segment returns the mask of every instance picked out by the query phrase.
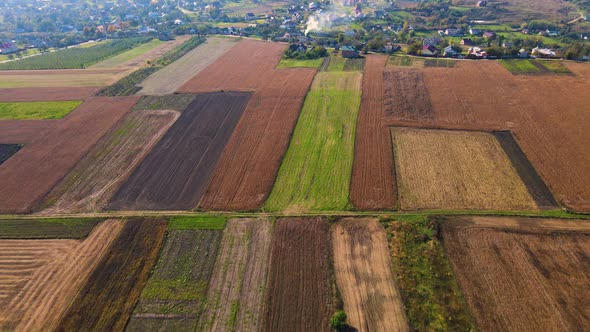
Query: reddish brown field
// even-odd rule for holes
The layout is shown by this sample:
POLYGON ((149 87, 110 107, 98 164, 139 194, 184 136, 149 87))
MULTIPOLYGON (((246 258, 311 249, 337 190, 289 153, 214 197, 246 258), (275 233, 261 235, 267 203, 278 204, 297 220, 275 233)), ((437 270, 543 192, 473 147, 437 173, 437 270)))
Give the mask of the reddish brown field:
POLYGON ((84 100, 96 94, 101 89, 97 87, 50 87, 46 88, 16 88, 0 89, 0 102, 15 102, 38 101, 57 101, 80 100, 84 100))
POLYGON ((29 143, 44 135, 46 131, 55 126, 59 120, 0 120, 0 143, 5 144, 22 144, 29 143))
POLYGON ((304 100, 315 73, 315 69, 295 69, 275 70, 286 45, 250 40, 243 40, 208 67, 202 71, 181 88, 179 92, 200 92, 221 90, 242 91, 255 91, 242 117, 224 151, 200 206, 206 209, 223 210, 250 210, 259 208, 269 194, 304 100))
POLYGON ((365 71, 361 104, 357 125, 354 160, 351 183, 350 200, 354 207, 361 210, 384 209, 393 208, 396 204, 395 180, 394 174, 392 148, 389 130, 383 120, 384 114, 384 81, 383 72, 388 59, 386 56, 368 56, 365 65, 365 71))
POLYGON ((0 240, 0 330, 7 328, 19 331, 46 331, 53 330, 80 289, 88 279, 89 275, 99 262, 121 230, 124 223, 117 220, 107 220, 97 226, 85 240, 0 240))
POLYGON ((465 217, 458 217, 443 223, 444 245, 466 300, 479 330, 486 331, 585 331, 590 327, 590 294, 587 290, 590 283, 590 223, 585 221, 521 218, 465 217))
POLYGON ((64 119, 56 121, 54 126, 46 131, 46 133, 35 138, 15 155, 0 166, 0 211, 6 213, 21 213, 30 211, 34 204, 40 200, 84 155, 126 112, 130 110, 140 97, 122 97, 118 98, 100 97, 94 97, 89 99, 64 119))
POLYGON ((262 325, 262 331, 331 331, 329 320, 334 311, 331 277, 331 256, 330 225, 321 218, 286 218, 277 220, 274 234, 271 244, 271 253, 267 293, 262 325))
POLYGON ((432 127, 483 130, 511 130, 523 151, 559 202, 574 210, 590 211, 590 155, 587 151, 590 133, 587 129, 590 124, 590 112, 586 111, 590 102, 590 96, 587 92, 590 69, 586 64, 566 64, 576 76, 554 76, 532 77, 513 76, 499 64, 495 62, 482 62, 460 61, 455 68, 428 68, 424 70, 424 78, 436 116, 431 120, 407 121, 400 119, 391 122, 395 124, 412 125, 432 127))

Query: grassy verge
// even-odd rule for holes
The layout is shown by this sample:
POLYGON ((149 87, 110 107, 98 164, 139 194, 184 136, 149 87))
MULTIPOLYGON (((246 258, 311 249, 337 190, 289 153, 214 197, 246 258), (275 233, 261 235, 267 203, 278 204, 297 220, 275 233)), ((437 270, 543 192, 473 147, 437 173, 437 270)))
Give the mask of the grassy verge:
POLYGON ((104 219, 100 218, 84 219, 80 218, 62 219, 51 218, 49 219, 7 220, 0 220, 0 239, 81 239, 86 237, 96 225, 104 219))
POLYGON ((355 130, 361 95, 360 86, 361 75, 357 73, 336 73, 324 72, 317 75, 311 90, 307 96, 290 144, 281 166, 273 189, 264 208, 271 211, 286 210, 342 210, 348 208, 348 198, 350 179, 352 168, 355 130))
POLYGON ((174 217, 170 218, 168 228, 170 230, 178 230, 201 229, 222 230, 225 226, 227 219, 226 217, 210 216, 204 216, 200 217, 174 217))
POLYGON ((87 48, 77 47, 65 49, 15 61, 8 62, 0 64, 0 69, 5 70, 30 70, 53 69, 69 69, 84 68, 108 58, 119 54, 151 40, 149 37, 140 37, 138 38, 133 38, 113 40, 107 43, 95 45, 87 48))
POLYGON ((283 58, 278 65, 277 68, 281 69, 284 68, 319 68, 321 65, 324 59, 322 58, 308 60, 286 59, 283 58))
POLYGON ((502 60, 499 62, 514 75, 541 75, 546 74, 572 74, 572 72, 559 61, 549 60, 502 60))
POLYGON ((471 331, 475 330, 474 322, 469 312, 439 238, 439 227, 438 220, 421 216, 412 216, 404 218, 398 218, 394 221, 386 222, 386 230, 388 235, 392 259, 393 271, 400 289, 411 329, 418 331, 471 331))
POLYGON ((59 119, 64 117, 80 105, 83 101, 44 101, 42 102, 0 102, 0 120, 9 119, 16 119, 20 120, 29 119, 59 119))
POLYGON ((93 69, 104 68, 111 68, 119 66, 129 61, 150 51, 165 43, 157 39, 151 41, 140 45, 130 50, 120 54, 98 63, 92 66, 93 69))

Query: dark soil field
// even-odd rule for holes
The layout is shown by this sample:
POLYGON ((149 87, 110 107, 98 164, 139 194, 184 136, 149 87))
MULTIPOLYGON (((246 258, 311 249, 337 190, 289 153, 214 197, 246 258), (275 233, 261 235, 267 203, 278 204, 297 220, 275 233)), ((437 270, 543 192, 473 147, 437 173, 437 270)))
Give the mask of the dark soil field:
POLYGON ((22 144, 0 144, 0 165, 10 158, 22 148, 22 144))
POLYGON ((435 114, 435 120, 423 119, 419 125, 449 128, 493 131, 498 130, 510 130, 530 162, 544 181, 558 202, 573 210, 590 211, 590 154, 586 153, 587 144, 590 140, 590 131, 586 130, 590 121, 590 112, 585 111, 590 101, 590 95, 586 93, 590 71, 584 64, 566 63, 567 66, 575 75, 541 76, 514 76, 496 62, 477 62, 461 61, 453 69, 437 68, 424 69, 424 78, 435 114))
POLYGON ((15 219, 0 220, 0 239, 78 239, 85 238, 102 219, 31 219, 23 220, 15 219))
POLYGON ((222 152, 242 114, 251 96, 249 93, 225 92, 200 95, 184 110, 179 118, 113 197, 107 208, 117 210, 142 210, 191 209, 196 207, 208 184, 222 152))
POLYGON ((58 185, 54 187, 44 200, 39 209, 44 214, 58 213, 88 212, 99 211, 105 206, 131 173, 162 137, 178 117, 180 113, 173 111, 145 110, 130 112, 99 141, 76 165, 58 185))
POLYGON ((331 316, 335 311, 332 280, 330 225, 321 218, 283 218, 276 221, 274 234, 271 244, 271 254, 267 295, 263 315, 262 331, 331 331, 329 321, 331 316))
POLYGON ((434 115, 428 92, 424 83, 424 75, 422 71, 418 69, 413 69, 397 68, 393 70, 388 70, 384 72, 385 88, 385 112, 386 116, 401 120, 429 120, 434 118, 434 115))
POLYGON ((586 291, 590 282, 590 228, 587 222, 547 219, 474 217, 458 217, 449 220, 443 224, 444 245, 467 302, 475 319, 478 330, 486 331, 584 331, 590 326, 590 294, 586 291))
POLYGON ((538 174, 509 131, 501 131, 493 133, 502 147, 526 186, 531 196, 539 207, 543 209, 554 209, 558 206, 549 189, 538 174))
POLYGON ((279 62, 286 45, 250 40, 243 40, 212 64, 197 75, 180 90, 185 93, 192 93, 208 91, 255 91, 221 157, 209 187, 201 202, 200 206, 205 209, 224 210, 253 210, 261 207, 272 188, 280 163, 289 143, 298 116, 316 71, 308 68, 282 69, 274 69, 279 62))
POLYGON ((103 135, 129 111, 139 98, 137 97, 109 98, 99 98, 95 97, 87 100, 79 107, 62 120, 54 121, 55 125, 47 129, 45 133, 35 138, 15 155, 0 166, 0 211, 6 213, 21 213, 29 211, 84 155, 103 135))
POLYGON ((155 268, 142 292, 138 303, 125 330, 130 331, 194 331, 198 320, 202 312, 206 297, 209 281, 212 275, 222 233, 218 230, 185 230, 169 229, 166 239, 155 268))
POLYGON ((58 331, 80 331, 84 330, 109 331, 119 331, 123 330, 147 281, 163 242, 166 228, 166 220, 160 219, 131 219, 126 222, 119 236, 114 241, 109 250, 90 276, 88 283, 79 291, 77 297, 71 304, 67 313, 59 324, 58 331))
POLYGON ((384 56, 368 56, 366 60, 361 103, 357 124, 355 143, 355 150, 350 190, 350 201, 356 209, 365 210, 388 209, 395 207, 397 194, 395 188, 395 178, 394 174, 392 145, 388 128, 383 120, 385 104, 383 72, 388 58, 384 56))
POLYGON ((38 101, 57 101, 80 100, 84 100, 96 94, 101 89, 97 87, 48 87, 44 88, 14 88, 0 89, 0 102, 15 102, 38 101))

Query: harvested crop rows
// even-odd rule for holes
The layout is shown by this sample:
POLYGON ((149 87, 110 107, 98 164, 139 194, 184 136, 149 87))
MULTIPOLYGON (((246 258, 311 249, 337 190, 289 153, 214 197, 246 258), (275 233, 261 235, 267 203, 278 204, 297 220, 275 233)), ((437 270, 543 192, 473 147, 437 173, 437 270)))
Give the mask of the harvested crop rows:
POLYGON ((120 209, 124 210, 135 209, 191 209, 196 207, 208 184, 222 152, 242 114, 251 95, 248 93, 230 92, 204 94, 197 96, 170 129, 141 163, 115 195, 109 205, 109 209, 120 209))
POLYGON ((87 237, 92 230, 102 219, 78 219, 74 218, 64 219, 49 218, 47 219, 8 219, 0 220, 0 239, 81 239, 87 237))
POLYGON ((202 44, 173 63, 163 68, 149 77, 139 85, 144 87, 137 93, 141 95, 164 95, 173 93, 180 87, 226 52, 236 44, 234 39, 226 38, 208 38, 206 43, 202 44))
POLYGON ((90 276, 88 281, 79 292, 58 326, 58 331, 103 330, 123 330, 155 263, 162 244, 166 228, 166 221, 161 219, 132 219, 125 222, 123 228, 110 247, 108 251, 90 276))
POLYGON ((127 72, 123 69, 69 69, 67 70, 50 70, 0 71, 0 89, 11 88, 66 88, 84 88, 105 86, 115 82, 122 77, 126 76, 127 72))
POLYGON ((443 228, 444 245, 468 304, 480 330, 559 331, 584 331, 590 324, 588 306, 590 295, 586 290, 590 281, 590 266, 587 261, 590 254, 590 228, 587 222, 517 218, 461 217, 445 222, 443 228))
POLYGON ((404 331, 409 330, 401 297, 393 278, 386 235, 378 220, 374 219, 342 219, 332 227, 332 240, 334 260, 334 271, 338 287, 344 303, 344 309, 348 315, 348 325, 358 331, 383 331, 387 330, 404 331))
POLYGON ((332 275, 331 260, 330 225, 321 218, 286 218, 277 220, 271 246, 271 254, 267 294, 263 314, 262 331, 283 331, 287 330, 300 331, 330 331, 329 320, 334 311, 331 276, 332 275))
POLYGON ((295 211, 306 210, 345 210, 348 204, 349 187, 353 161, 355 129, 360 102, 362 74, 354 72, 324 72, 317 74, 311 89, 307 96, 291 141, 278 174, 274 187, 265 205, 266 209, 295 211))
POLYGON ((113 125, 119 121, 138 99, 137 97, 124 97, 120 98, 91 98, 86 101, 66 118, 55 122, 54 127, 47 129, 46 133, 34 139, 26 145, 15 155, 0 166, 0 182, 4 185, 0 186, 0 211, 7 213, 20 213, 28 211, 50 190, 113 125))
POLYGON ((121 230, 122 222, 115 220, 109 220, 102 223, 95 228, 88 238, 82 241, 74 240, 0 240, 0 324, 0 329, 7 328, 17 330, 53 330, 66 311, 79 290, 87 281, 90 274, 97 265, 121 230))
POLYGON ((425 86, 422 71, 417 69, 397 69, 393 70, 388 70, 384 72, 385 88, 385 116, 403 120, 432 120, 434 116, 428 92, 425 86))
POLYGON ((272 224, 266 219, 231 219, 225 228, 221 247, 215 264, 215 268, 209 286, 206 308, 199 323, 197 330, 201 331, 256 331, 260 329, 259 319, 261 315, 266 287, 272 228, 272 224))
POLYGON ((590 211, 590 159, 585 142, 590 141, 590 131, 584 129, 590 121, 590 112, 584 112, 590 102, 590 95, 585 92, 590 72, 584 64, 567 63, 567 67, 576 75, 544 76, 513 76, 496 62, 471 62, 461 61, 452 69, 435 68, 425 70, 425 81, 436 116, 434 121, 425 121, 420 125, 454 128, 481 130, 510 130, 523 151, 556 198, 558 202, 574 210, 590 211))
POLYGON ((470 209, 493 210, 535 210, 537 206, 497 140, 491 133, 442 130, 433 130, 396 127, 392 131, 400 205, 403 210, 430 209, 470 209))
POLYGON ((208 67, 197 75, 181 88, 184 93, 223 90, 240 90, 255 91, 244 113, 222 155, 209 187, 199 206, 205 209, 240 210, 250 210, 260 208, 271 189, 294 127, 306 94, 316 71, 308 68, 286 69, 274 69, 279 62, 286 45, 250 40, 243 40, 208 67))
POLYGON ((366 61, 360 108, 357 124, 354 151, 354 159, 350 189, 350 200, 354 207, 361 210, 384 209, 393 208, 396 204, 395 179, 394 174, 392 148, 389 130, 383 120, 384 116, 384 82, 383 71, 388 58, 384 56, 368 56, 366 61))
POLYGON ((0 143, 5 144, 23 144, 30 143, 36 139, 43 136, 47 130, 53 128, 56 123, 56 120, 0 120, 0 143))
POLYGON ((134 310, 126 329, 128 331, 151 331, 155 330, 166 331, 170 330, 179 331, 193 331, 201 315, 206 298, 209 281, 213 272, 222 232, 218 230, 198 229, 180 229, 170 222, 166 240, 159 257, 158 262, 141 294, 139 301, 134 310))
POLYGON ((48 195, 43 204, 42 208, 47 208, 42 212, 47 214, 69 212, 88 212, 101 210, 108 202, 115 192, 170 127, 178 117, 179 113, 172 111, 146 111, 131 111, 93 147, 89 152, 48 195))

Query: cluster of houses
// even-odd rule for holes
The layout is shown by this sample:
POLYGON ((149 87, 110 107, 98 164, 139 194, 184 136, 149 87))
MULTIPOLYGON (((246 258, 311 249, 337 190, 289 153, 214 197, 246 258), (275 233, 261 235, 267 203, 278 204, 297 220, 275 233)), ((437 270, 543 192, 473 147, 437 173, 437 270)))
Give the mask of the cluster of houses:
POLYGON ((19 50, 15 43, 13 42, 7 42, 0 44, 0 54, 10 54, 18 52, 19 50))

